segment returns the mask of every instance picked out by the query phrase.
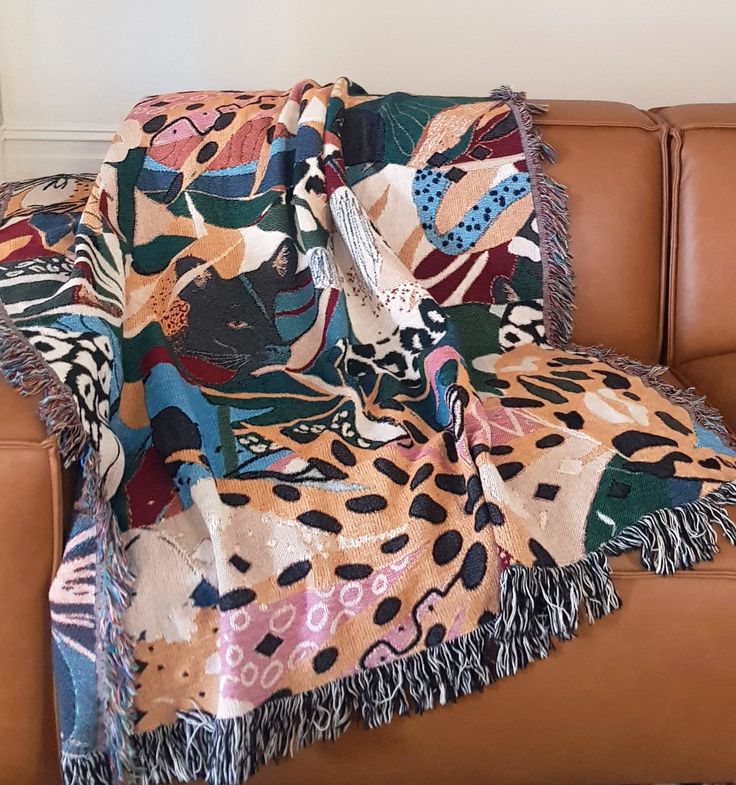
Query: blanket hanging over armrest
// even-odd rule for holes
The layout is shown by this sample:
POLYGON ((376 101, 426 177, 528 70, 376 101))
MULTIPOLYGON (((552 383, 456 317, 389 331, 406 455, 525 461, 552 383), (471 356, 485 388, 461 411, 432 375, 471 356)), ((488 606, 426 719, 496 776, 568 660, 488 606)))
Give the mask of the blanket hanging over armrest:
POLYGON ((581 607, 591 622, 620 607, 607 559, 638 548, 645 567, 664 575, 714 557, 717 527, 736 544, 726 507, 736 503, 736 450, 724 424, 694 393, 661 383, 663 369, 571 344, 572 304, 565 193, 540 168, 551 155, 531 123, 538 108, 504 87, 485 99, 369 94, 342 78, 324 86, 305 80, 286 92, 204 92, 151 96, 136 106, 123 124, 96 179, 73 176, 9 184, 0 189, 0 370, 20 391, 42 394, 41 415, 67 462, 82 467, 71 530, 50 598, 65 785, 108 785, 133 778, 145 785, 205 779, 211 785, 239 785, 261 766, 319 739, 335 739, 356 715, 369 727, 455 700, 546 656, 554 641, 574 637, 581 607))

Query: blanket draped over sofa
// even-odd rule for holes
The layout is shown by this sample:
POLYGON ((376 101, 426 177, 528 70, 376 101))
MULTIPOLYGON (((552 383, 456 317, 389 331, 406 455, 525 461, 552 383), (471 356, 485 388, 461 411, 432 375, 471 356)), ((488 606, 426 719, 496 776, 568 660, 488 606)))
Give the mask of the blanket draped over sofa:
POLYGON ((287 91, 185 93, 147 97, 126 118, 97 177, 69 176, 9 184, 0 191, 0 371, 23 392, 41 394, 40 413, 66 461, 80 467, 77 495, 63 558, 50 594, 63 769, 67 785, 107 785, 132 778, 148 785, 204 779, 212 785, 237 785, 262 765, 320 739, 335 739, 356 716, 368 727, 457 699, 546 656, 554 641, 574 637, 581 607, 591 622, 619 608, 607 558, 637 548, 646 567, 664 575, 714 557, 717 530, 736 543, 725 505, 736 503, 736 450, 722 422, 695 395, 660 383, 661 369, 571 344, 572 296, 564 190, 543 174, 541 160, 551 156, 532 125, 534 106, 504 87, 486 99, 371 95, 342 78, 325 87, 307 80, 287 91))

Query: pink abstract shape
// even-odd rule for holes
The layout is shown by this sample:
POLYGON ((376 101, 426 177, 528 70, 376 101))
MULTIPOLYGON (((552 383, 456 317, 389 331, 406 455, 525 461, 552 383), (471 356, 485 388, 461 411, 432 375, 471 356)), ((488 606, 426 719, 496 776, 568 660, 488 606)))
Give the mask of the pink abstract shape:
POLYGON ((402 577, 422 550, 418 549, 363 579, 340 582, 326 592, 310 589, 292 597, 267 605, 252 604, 222 614, 218 641, 221 679, 221 693, 223 697, 255 705, 259 704, 275 691, 282 676, 308 658, 312 659, 335 635, 337 629, 343 624, 374 606, 402 577))

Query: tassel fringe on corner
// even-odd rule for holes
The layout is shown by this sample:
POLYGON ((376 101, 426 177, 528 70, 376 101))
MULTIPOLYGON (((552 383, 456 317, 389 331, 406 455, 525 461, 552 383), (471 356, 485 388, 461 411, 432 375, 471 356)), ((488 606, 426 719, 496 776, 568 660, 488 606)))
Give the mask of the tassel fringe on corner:
MULTIPOLYGON (((177 723, 134 737, 131 731, 133 654, 121 623, 131 585, 112 514, 102 494, 98 466, 91 457, 74 399, 0 307, 0 373, 24 394, 41 394, 41 415, 49 432, 59 439, 60 451, 67 464, 81 458, 86 479, 86 496, 100 528, 100 561, 104 566, 100 635, 111 657, 103 673, 110 755, 98 751, 87 756, 65 755, 62 760, 65 785, 111 785, 112 771, 131 770, 143 785, 160 785, 204 778, 212 785, 239 785, 265 763, 292 753, 313 741, 337 739, 357 714, 369 728, 384 724, 397 715, 424 711, 475 691, 548 655, 555 640, 570 640, 577 632, 581 605, 590 623, 616 610, 621 604, 612 582, 608 558, 638 549, 645 568, 665 576, 712 559, 718 550, 716 525, 730 543, 736 545, 736 527, 724 507, 736 504, 736 483, 728 483, 706 496, 676 508, 652 512, 576 563, 561 568, 513 566, 502 575, 499 613, 493 621, 470 634, 408 658, 351 676, 308 693, 271 700, 244 717, 218 719, 199 711, 180 713, 177 723), (131 740, 133 763, 124 752, 131 740)), ((542 159, 553 160, 554 150, 543 143, 533 124, 533 114, 545 111, 506 87, 491 93, 491 99, 510 102, 524 131, 530 172, 543 206, 538 216, 542 256, 547 266, 548 338, 553 345, 586 352, 651 383, 674 402, 688 407, 697 421, 728 437, 728 432, 719 415, 692 391, 682 391, 663 382, 664 367, 651 368, 598 347, 583 349, 569 345, 572 326, 573 281, 568 254, 565 190, 542 172, 542 159)))
POLYGON ((545 304, 545 329, 549 342, 555 346, 565 346, 570 340, 573 324, 574 296, 574 279, 569 252, 569 225, 567 211, 568 199, 566 189, 545 173, 542 166, 544 161, 555 162, 556 150, 543 141, 540 133, 534 124, 534 115, 545 114, 546 107, 527 101, 524 93, 514 91, 506 85, 490 92, 489 99, 507 103, 511 106, 519 126, 523 130, 522 141, 535 196, 540 250, 544 268, 545 304))

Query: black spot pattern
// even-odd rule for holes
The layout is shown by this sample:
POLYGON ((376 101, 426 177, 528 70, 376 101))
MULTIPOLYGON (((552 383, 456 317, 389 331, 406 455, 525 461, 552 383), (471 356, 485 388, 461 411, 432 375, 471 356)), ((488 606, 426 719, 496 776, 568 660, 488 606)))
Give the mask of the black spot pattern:
POLYGON ((565 440, 563 436, 559 434, 550 434, 541 438, 536 442, 536 446, 540 449, 548 449, 562 444, 565 440))
POLYGON ((594 372, 602 376, 604 385, 610 389, 619 390, 625 390, 631 388, 631 383, 626 377, 612 371, 604 370, 595 370, 594 372))
POLYGON ((460 573, 462 583, 466 590, 473 590, 481 584, 486 573, 488 556, 487 550, 483 544, 479 542, 475 542, 468 550, 464 558, 460 573))
POLYGON ((432 552, 435 563, 441 566, 448 564, 457 557, 462 547, 463 541, 462 537, 459 531, 453 529, 442 533, 441 535, 437 537, 434 543, 432 552))
POLYGON ((312 569, 312 564, 308 561, 304 560, 293 563, 284 569, 277 578, 277 583, 281 586, 288 586, 306 577, 312 569))
POLYGON ((398 485, 405 485, 409 480, 409 475, 402 469, 390 460, 382 457, 375 459, 374 464, 375 468, 382 474, 386 476, 398 485))
POLYGON ((244 574, 249 570, 252 564, 237 554, 233 554, 230 558, 229 561, 232 566, 240 572, 244 574))
POLYGON ((496 619, 496 614, 487 610, 482 613, 478 619, 478 626, 484 626, 489 625, 494 623, 496 619))
POLYGON ((523 398, 519 397, 510 396, 501 399, 501 405, 507 408, 541 408, 545 405, 544 402, 536 399, 523 398))
POLYGON ((183 184, 183 173, 179 172, 172 181, 166 193, 163 198, 166 204, 173 202, 180 192, 183 184))
POLYGON ((222 130, 230 125, 235 117, 235 112, 225 112, 220 115, 216 120, 214 124, 214 130, 218 131, 222 130))
POLYGON ((479 532, 488 525, 502 525, 505 519, 501 509, 494 502, 485 502, 479 506, 476 512, 474 525, 475 531, 479 532))
POLYGON ((521 472, 524 467, 523 463, 519 462, 509 462, 507 463, 499 464, 497 468, 501 477, 505 482, 511 479, 521 472))
POLYGON ((574 411, 568 413, 562 412, 555 412, 554 416, 564 424, 568 429, 575 430, 579 430, 583 428, 584 424, 584 419, 578 412, 574 411))
POLYGON ((384 625, 391 621, 399 613, 401 606, 401 600, 397 597, 390 596, 383 599, 376 608, 373 619, 376 625, 384 625))
POLYGON ((307 526, 327 532, 336 534, 342 531, 342 525, 332 516, 318 510, 311 510, 298 515, 296 519, 307 526))
POLYGON ((150 134, 158 132, 164 125, 167 119, 166 115, 157 115, 146 122, 142 127, 142 129, 145 133, 150 134))
POLYGON ((677 443, 675 440, 652 433, 641 431, 630 430, 617 435, 612 438, 612 443, 613 447, 626 457, 631 457, 635 452, 652 447, 676 447, 677 443))
POLYGON ((444 431, 442 436, 447 456, 451 463, 456 463, 458 460, 458 456, 455 438, 452 433, 448 431, 444 431))
POLYGON ((637 473, 649 473, 661 479, 667 479, 675 476, 676 470, 675 464, 678 462, 689 464, 693 463, 693 457, 680 452, 674 452, 665 456, 658 461, 653 463, 639 462, 628 462, 624 464, 623 470, 637 473))
POLYGON ((683 435, 688 435, 692 433, 691 429, 687 427, 682 423, 667 412, 663 411, 656 411, 655 414, 667 427, 683 435))
POLYGON ((402 423, 408 432, 411 437, 416 443, 421 444, 425 444, 428 440, 426 436, 409 420, 403 420, 402 423))
POLYGON ((222 611, 227 611, 239 608, 247 605, 254 601, 256 597, 255 593, 252 589, 246 588, 240 588, 226 593, 220 596, 219 601, 219 606, 222 611))
POLYGON ((464 509, 466 514, 471 514, 482 495, 482 487, 480 479, 478 475, 474 474, 467 480, 467 497, 464 509))
POLYGON ((210 141, 203 145, 197 154, 196 159, 198 163, 204 163, 210 160, 215 155, 218 150, 218 146, 216 142, 210 141))
POLYGON ((331 448, 332 455, 343 465, 353 467, 356 463, 356 458, 350 449, 342 442, 338 440, 334 440, 332 443, 331 448))
POLYGON ((308 458, 308 463, 328 480, 343 480, 349 476, 337 467, 327 462, 315 457, 308 458))
POLYGON ((329 670, 335 663, 338 657, 338 649, 335 647, 328 647, 318 652, 313 659, 313 668, 316 673, 320 674, 329 670))
POLYGON ((544 547, 534 538, 530 538, 529 543, 529 547, 532 553, 535 557, 534 565, 542 567, 553 567, 558 566, 556 562, 544 547))
POLYGON ((255 651, 266 657, 271 657, 281 645, 284 639, 271 633, 267 633, 255 647, 255 651))
POLYGON ((464 495, 466 491, 466 483, 465 478, 461 475, 440 473, 435 476, 435 483, 441 490, 458 495, 464 495))
POLYGON ((274 494, 279 498, 285 501, 293 502, 299 500, 301 496, 300 492, 296 487, 283 484, 277 484, 272 489, 274 494))
POLYGON ((346 508, 352 512, 361 513, 372 513, 384 510, 389 505, 384 497, 377 494, 368 494, 363 496, 353 498, 346 501, 346 508))
POLYGON ((236 507, 240 507, 246 505, 251 500, 246 494, 230 493, 225 493, 220 496, 223 503, 229 506, 236 507))
POLYGON ((428 495, 424 493, 419 493, 413 500, 409 512, 410 516, 428 521, 434 524, 438 524, 442 523, 446 520, 447 514, 445 509, 428 495))
POLYGON ((411 490, 415 490, 420 484, 430 477, 434 470, 433 464, 425 463, 417 470, 411 482, 410 486, 411 490))
POLYGON ((372 567, 367 564, 346 564, 338 566, 335 570, 336 577, 346 580, 359 580, 368 577, 373 571, 372 567))
POLYGON ((425 638, 425 645, 429 648, 436 646, 442 643, 446 634, 446 629, 444 625, 440 623, 437 623, 430 627, 425 638))
POLYGON ((383 543, 380 548, 383 553, 388 554, 399 552, 408 544, 409 538, 408 534, 401 534, 383 543))

